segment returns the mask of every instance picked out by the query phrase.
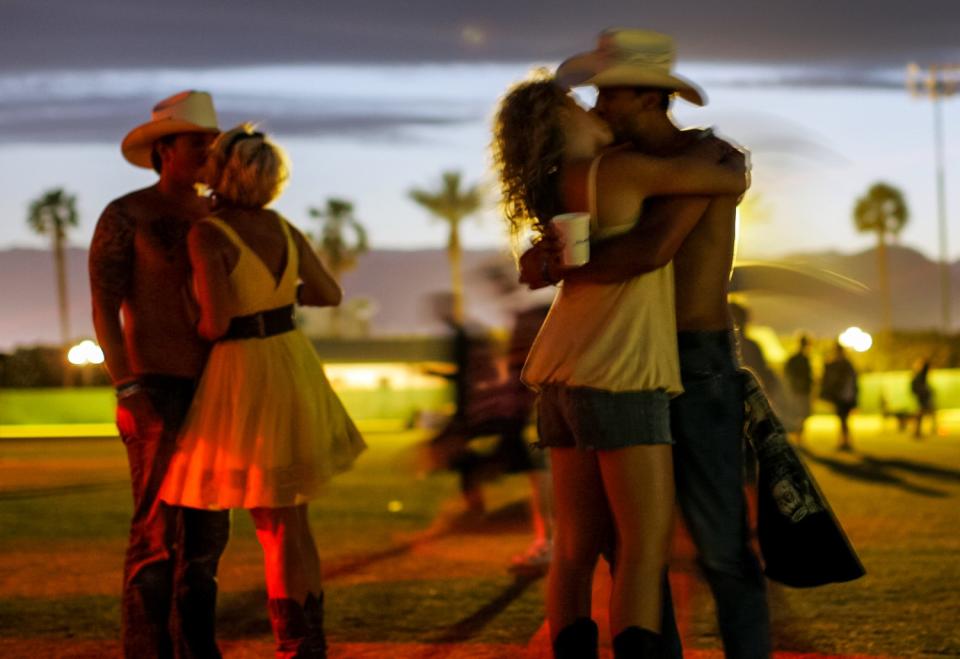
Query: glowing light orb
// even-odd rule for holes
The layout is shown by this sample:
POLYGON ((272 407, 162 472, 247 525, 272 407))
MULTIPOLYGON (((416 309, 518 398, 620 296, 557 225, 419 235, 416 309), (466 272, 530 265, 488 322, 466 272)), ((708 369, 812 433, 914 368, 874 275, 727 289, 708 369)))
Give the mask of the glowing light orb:
POLYGON ((869 350, 873 343, 872 336, 858 327, 853 326, 846 329, 838 338, 839 343, 843 346, 854 350, 861 353, 869 350))
POLYGON ((93 340, 84 340, 70 348, 68 352, 67 358, 70 363, 74 365, 98 364, 102 364, 104 360, 104 356, 100 347, 93 340))
POLYGON ((394 513, 398 513, 402 511, 404 507, 402 501, 396 500, 391 500, 387 506, 389 512, 394 513))

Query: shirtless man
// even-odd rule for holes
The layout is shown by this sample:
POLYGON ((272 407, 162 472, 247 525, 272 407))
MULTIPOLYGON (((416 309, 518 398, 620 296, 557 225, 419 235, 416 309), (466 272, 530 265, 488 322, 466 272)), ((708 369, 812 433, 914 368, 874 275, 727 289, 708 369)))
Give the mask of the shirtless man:
MULTIPOLYGON (((645 207, 643 219, 628 233, 592 247, 591 262, 580 268, 565 271, 559 264, 557 238, 551 236, 521 257, 521 281, 535 288, 563 279, 604 283, 620 282, 674 262, 679 354, 684 393, 670 402, 677 498, 714 596, 726 657, 757 658, 770 655, 769 620, 764 576, 750 546, 743 487, 743 401, 727 297, 735 244, 735 211, 738 200, 730 197, 700 198, 656 198, 645 207)), ((702 94, 691 85, 680 85, 673 80, 631 79, 631 62, 643 62, 636 70, 649 71, 649 60, 663 54, 636 49, 649 33, 639 30, 608 30, 600 35, 598 50, 568 59, 558 68, 557 77, 562 84, 596 86, 599 91, 595 111, 610 124, 619 144, 653 155, 676 156, 703 139, 716 139, 703 131, 678 129, 668 114, 671 93, 702 106, 702 94)), ((664 631, 669 634, 673 615, 665 610, 664 631)))
POLYGON ((122 144, 123 157, 136 166, 155 169, 159 175, 158 183, 110 202, 101 215, 94 234, 89 257, 94 326, 117 394, 117 425, 129 459, 134 505, 124 569, 122 608, 122 640, 125 657, 139 659, 169 657, 220 658, 214 634, 217 564, 228 540, 229 513, 170 507, 158 500, 157 493, 174 450, 177 433, 189 407, 195 382, 203 368, 207 348, 197 334, 186 296, 191 279, 186 239, 191 224, 209 213, 207 202, 193 189, 209 146, 219 129, 210 96, 203 92, 184 92, 162 101, 154 108, 152 120, 130 131, 122 144))

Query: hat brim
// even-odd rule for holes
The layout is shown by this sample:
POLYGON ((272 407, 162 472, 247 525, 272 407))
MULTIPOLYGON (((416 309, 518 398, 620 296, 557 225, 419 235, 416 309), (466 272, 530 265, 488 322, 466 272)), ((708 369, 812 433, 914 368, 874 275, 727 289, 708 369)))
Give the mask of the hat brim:
POLYGON ((147 122, 131 130, 124 139, 121 145, 122 154, 127 161, 136 166, 146 168, 152 168, 151 156, 154 144, 158 139, 173 134, 201 132, 215 134, 220 132, 218 128, 200 125, 192 122, 176 119, 163 119, 163 120, 147 122))
POLYGON ((608 59, 594 51, 573 56, 561 63, 556 72, 556 81, 561 85, 569 88, 592 85, 599 88, 617 86, 646 86, 671 90, 686 101, 699 106, 706 105, 706 95, 692 82, 674 74, 666 73, 651 67, 633 63, 610 64, 608 59))

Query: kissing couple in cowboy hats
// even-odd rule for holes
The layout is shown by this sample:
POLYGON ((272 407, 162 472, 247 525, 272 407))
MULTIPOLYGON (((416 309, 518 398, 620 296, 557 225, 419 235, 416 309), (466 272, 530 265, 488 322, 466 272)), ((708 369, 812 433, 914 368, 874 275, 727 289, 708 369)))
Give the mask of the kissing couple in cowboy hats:
POLYGON ((699 106, 706 102, 702 90, 673 71, 675 48, 670 36, 639 29, 609 29, 600 34, 596 49, 564 60, 553 76, 538 75, 513 87, 502 101, 495 121, 494 150, 509 226, 516 236, 532 228, 542 239, 520 257, 521 280, 533 288, 564 282, 524 367, 524 381, 537 390, 539 444, 551 450, 556 516, 555 553, 548 580, 547 611, 555 657, 597 657, 598 628, 590 618, 591 579, 597 558, 604 552, 613 565, 610 628, 615 658, 682 656, 666 577, 674 504, 678 502, 714 596, 726 656, 769 657, 769 619, 763 573, 750 545, 743 488, 743 397, 727 295, 734 250, 736 205, 750 183, 745 153, 705 130, 678 128, 669 113, 674 96, 699 106), (575 212, 589 214, 591 254, 587 264, 573 268, 563 262, 562 239, 552 221, 555 215, 575 212), (590 85, 598 90, 596 106, 588 113, 567 93, 570 87, 590 85))
POLYGON ((220 658, 215 636, 216 572, 229 535, 229 508, 250 509, 263 550, 270 616, 280 657, 326 658, 319 556, 310 528, 307 504, 331 476, 349 468, 365 444, 328 383, 312 346, 293 324, 293 304, 338 305, 342 291, 301 233, 266 205, 279 196, 290 173, 286 157, 280 148, 246 124, 220 134, 212 100, 206 92, 186 91, 157 103, 150 121, 132 130, 122 142, 122 155, 132 164, 157 171, 157 183, 110 202, 98 221, 90 251, 90 273, 95 327, 117 395, 117 422, 130 464, 134 509, 124 569, 122 628, 124 655, 131 658, 170 657, 220 658), (198 182, 211 191, 209 198, 197 195, 198 182))

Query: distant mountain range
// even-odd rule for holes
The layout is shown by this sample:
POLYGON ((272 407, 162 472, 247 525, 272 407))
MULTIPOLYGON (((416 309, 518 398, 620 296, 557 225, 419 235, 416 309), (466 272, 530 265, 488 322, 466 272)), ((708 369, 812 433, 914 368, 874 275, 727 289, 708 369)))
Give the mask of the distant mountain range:
MULTIPOLYGON (((798 273, 801 283, 808 275, 813 285, 801 295, 766 290, 754 280, 745 295, 755 323, 771 326, 780 333, 802 328, 821 335, 833 334, 854 323, 872 331, 879 327, 880 306, 876 288, 876 255, 873 249, 851 255, 834 252, 799 254, 770 263, 786 265, 798 273), (824 270, 864 283, 870 290, 859 294, 814 274, 824 270)), ((358 267, 343 277, 346 299, 365 297, 374 300, 376 310, 369 323, 373 335, 437 334, 444 329, 431 315, 428 302, 430 295, 448 288, 449 272, 445 251, 438 250, 375 250, 361 257, 358 267)), ((0 250, 0 281, 3 287, 0 320, 0 350, 8 350, 15 346, 57 342, 58 328, 52 257, 48 251, 32 249, 0 250)), ((940 326, 939 266, 917 251, 896 245, 888 249, 892 290, 894 326, 898 329, 923 330, 940 326)), ((510 271, 512 263, 509 255, 493 250, 466 251, 464 261, 469 318, 491 327, 509 324, 509 307, 527 302, 522 294, 504 299, 481 272, 492 264, 510 271)), ((90 299, 86 268, 87 250, 72 247, 68 252, 68 272, 71 331, 77 338, 91 336, 90 299)), ((954 321, 960 321, 960 262, 951 265, 954 321)))
MULTIPOLYGON (((835 273, 865 285, 867 289, 861 294, 853 294, 841 286, 834 287, 812 285, 810 295, 774 295, 761 291, 746 294, 747 302, 751 309, 754 322, 771 326, 779 332, 789 332, 799 329, 806 329, 822 336, 834 334, 850 325, 857 325, 869 331, 881 329, 881 300, 878 289, 878 270, 876 249, 870 249, 856 253, 822 252, 797 254, 777 260, 778 265, 797 266, 812 273, 821 272, 835 273)), ((887 251, 890 282, 893 328, 901 330, 936 330, 941 328, 940 266, 919 252, 904 246, 888 246, 887 251)), ((960 260, 949 265, 952 319, 952 328, 960 327, 960 260)))

